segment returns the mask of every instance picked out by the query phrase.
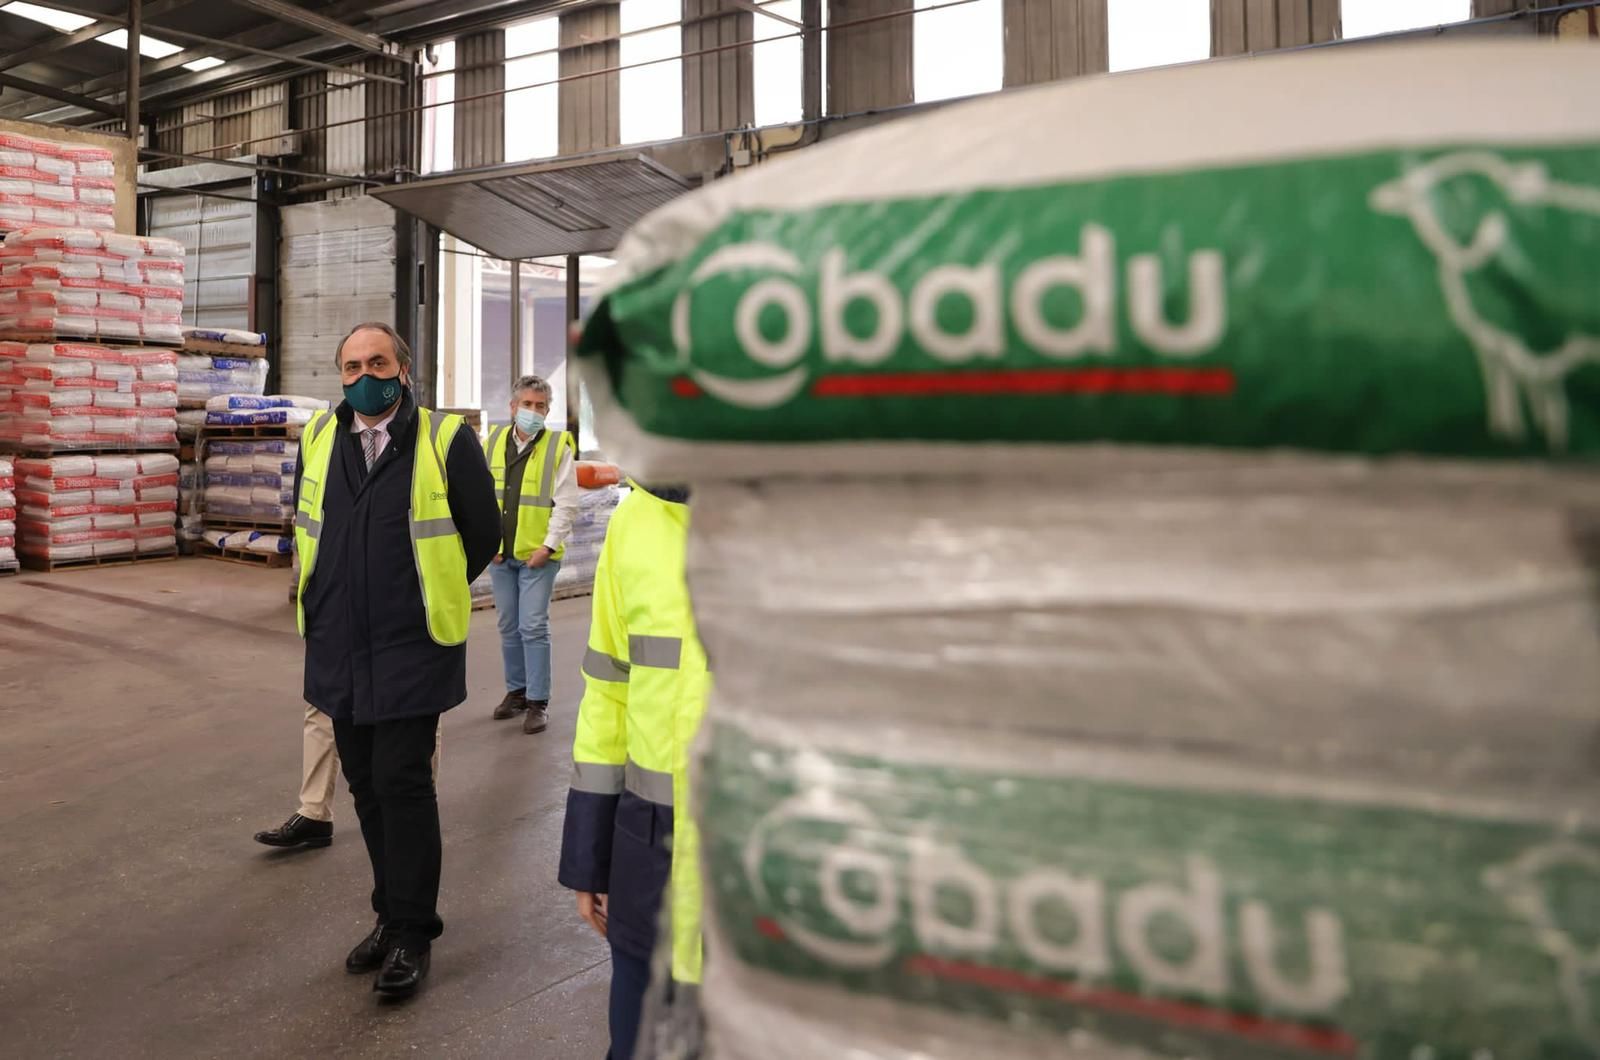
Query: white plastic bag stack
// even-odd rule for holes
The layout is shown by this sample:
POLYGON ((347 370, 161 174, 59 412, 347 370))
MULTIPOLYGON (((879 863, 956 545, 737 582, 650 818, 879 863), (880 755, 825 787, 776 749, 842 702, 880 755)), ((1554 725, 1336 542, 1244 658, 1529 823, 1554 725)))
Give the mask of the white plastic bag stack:
POLYGON ((269 362, 262 358, 239 358, 185 353, 178 358, 179 397, 184 407, 203 407, 213 398, 230 395, 259 396, 264 393, 269 362))
POLYGON ((608 450, 641 481, 692 485, 688 583, 715 682, 690 789, 699 836, 672 853, 701 867, 709 1053, 723 1060, 1046 1058, 1566 1060, 1600 1054, 1600 459, 1600 116, 1575 85, 1600 89, 1600 70, 1581 52, 1514 44, 1336 50, 1068 81, 888 123, 678 198, 629 233, 579 349, 608 450))
POLYGON ((48 336, 177 344, 182 342, 184 253, 182 245, 171 239, 131 236, 79 228, 29 228, 9 234, 0 248, 0 338, 48 336))
POLYGON ((328 409, 329 404, 326 400, 292 395, 261 396, 242 394, 231 394, 210 398, 206 404, 206 424, 214 426, 286 426, 303 425, 309 422, 315 412, 328 409))
POLYGON ((16 550, 16 504, 15 489, 16 485, 14 465, 10 457, 0 456, 0 570, 14 570, 18 565, 16 550))
POLYGON ((205 530, 201 538, 213 548, 219 551, 242 551, 267 555, 290 555, 293 551, 293 540, 291 536, 250 530, 205 530))
POLYGON ((281 525, 293 518, 294 473, 299 449, 299 442, 285 439, 214 440, 206 445, 203 473, 203 511, 206 516, 281 525))
POLYGON ((113 155, 109 149, 0 132, 0 232, 44 225, 109 231, 114 228, 115 187, 113 155))
POLYGON ((139 347, 120 348, 72 342, 26 344, 0 341, 0 438, 28 449, 55 451, 112 446, 175 448, 177 441, 177 381, 176 354, 169 350, 139 347))
POLYGON ((179 496, 178 458, 170 454, 138 454, 126 456, 58 456, 46 459, 17 459, 18 549, 24 555, 54 562, 169 552, 176 548, 175 518, 179 496))
POLYGON ((565 546, 565 551, 555 583, 556 592, 577 594, 592 589, 599 553, 604 541, 607 527, 612 514, 626 492, 626 487, 609 485, 581 490, 580 506, 565 546))

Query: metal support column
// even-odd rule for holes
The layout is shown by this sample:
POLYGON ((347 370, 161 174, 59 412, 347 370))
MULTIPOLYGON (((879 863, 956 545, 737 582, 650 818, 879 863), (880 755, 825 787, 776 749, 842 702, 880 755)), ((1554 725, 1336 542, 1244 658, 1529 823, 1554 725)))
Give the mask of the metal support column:
POLYGON ((581 394, 578 369, 574 356, 574 336, 581 311, 580 288, 580 257, 570 253, 566 260, 566 293, 568 330, 566 364, 566 386, 567 428, 581 448, 581 394))
POLYGON ((828 72, 824 69, 822 32, 823 4, 828 0, 802 0, 801 8, 804 33, 802 40, 802 119, 813 123, 822 117, 823 85, 828 72))
MULTIPOLYGON (((514 387, 517 379, 523 374, 522 361, 521 260, 514 260, 510 263, 509 283, 510 331, 510 365, 511 373, 507 388, 514 387)), ((515 400, 514 392, 511 397, 515 400)))
POLYGON ((133 145, 136 153, 141 145, 140 128, 141 39, 142 33, 142 0, 128 0, 126 53, 127 61, 127 78, 125 108, 127 134, 133 145))

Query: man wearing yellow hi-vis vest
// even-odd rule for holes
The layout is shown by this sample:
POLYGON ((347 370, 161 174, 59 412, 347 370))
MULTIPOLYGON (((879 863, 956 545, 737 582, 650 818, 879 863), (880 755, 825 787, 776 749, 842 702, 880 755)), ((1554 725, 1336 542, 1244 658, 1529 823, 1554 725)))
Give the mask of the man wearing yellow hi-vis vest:
POLYGON ((685 554, 689 516, 687 490, 639 487, 634 487, 612 516, 597 567, 590 639, 583 666, 587 688, 579 711, 559 873, 560 883, 578 892, 579 914, 609 940, 613 961, 610 1008, 611 1060, 630 1060, 639 1033, 640 1015, 664 898, 672 937, 671 979, 675 985, 700 982, 701 954, 698 837, 688 802, 688 756, 710 689, 710 670, 695 628, 685 577, 685 554))
POLYGON ((552 387, 537 375, 526 375, 512 384, 512 424, 491 431, 485 442, 485 453, 502 507, 502 543, 491 567, 507 692, 492 716, 501 721, 524 712, 524 734, 538 733, 547 729, 551 681, 550 601, 580 501, 576 472, 577 445, 571 433, 546 429, 545 422, 551 408, 552 387))
POLYGON ((296 486, 296 544, 301 563, 298 599, 300 629, 305 641, 305 701, 331 718, 339 758, 353 797, 373 873, 372 904, 378 924, 345 960, 349 973, 378 973, 373 988, 392 997, 412 994, 429 972, 431 942, 444 930, 437 911, 442 841, 431 761, 441 714, 466 700, 466 642, 471 611, 470 583, 495 554, 500 536, 498 504, 477 437, 459 418, 418 407, 409 391, 410 353, 403 340, 386 324, 361 324, 340 343, 336 354, 346 399, 335 411, 320 413, 303 429, 296 486))

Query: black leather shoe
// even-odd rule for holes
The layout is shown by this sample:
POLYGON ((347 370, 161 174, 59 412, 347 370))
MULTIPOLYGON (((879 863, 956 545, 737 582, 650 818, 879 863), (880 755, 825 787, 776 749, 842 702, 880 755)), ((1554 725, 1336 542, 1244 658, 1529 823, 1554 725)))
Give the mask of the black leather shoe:
POLYGON ((548 726, 548 714, 547 703, 541 702, 529 702, 524 719, 523 730, 524 734, 534 734, 544 731, 548 726))
POLYGON ((504 699, 495 709, 492 716, 494 720, 507 720, 528 709, 528 704, 523 690, 515 690, 507 693, 504 699))
POLYGON ((313 848, 326 847, 331 844, 333 832, 332 823, 311 820, 295 813, 279 828, 255 833, 254 841, 276 848, 290 848, 304 846, 313 848))
POLYGON ((374 990, 388 997, 401 998, 414 994, 428 974, 431 959, 429 950, 419 951, 408 946, 398 946, 390 951, 381 971, 374 982, 374 990))
POLYGON ((345 964, 347 972, 354 974, 372 973, 382 968, 393 946, 393 940, 389 936, 385 926, 380 920, 369 935, 360 942, 348 955, 345 964))

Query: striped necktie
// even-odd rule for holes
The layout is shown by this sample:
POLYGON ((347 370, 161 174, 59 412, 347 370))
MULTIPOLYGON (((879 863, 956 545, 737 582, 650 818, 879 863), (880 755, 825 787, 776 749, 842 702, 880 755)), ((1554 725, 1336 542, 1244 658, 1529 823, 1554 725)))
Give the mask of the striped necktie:
POLYGON ((379 430, 375 428, 362 430, 362 440, 366 466, 369 472, 379 455, 379 430))

